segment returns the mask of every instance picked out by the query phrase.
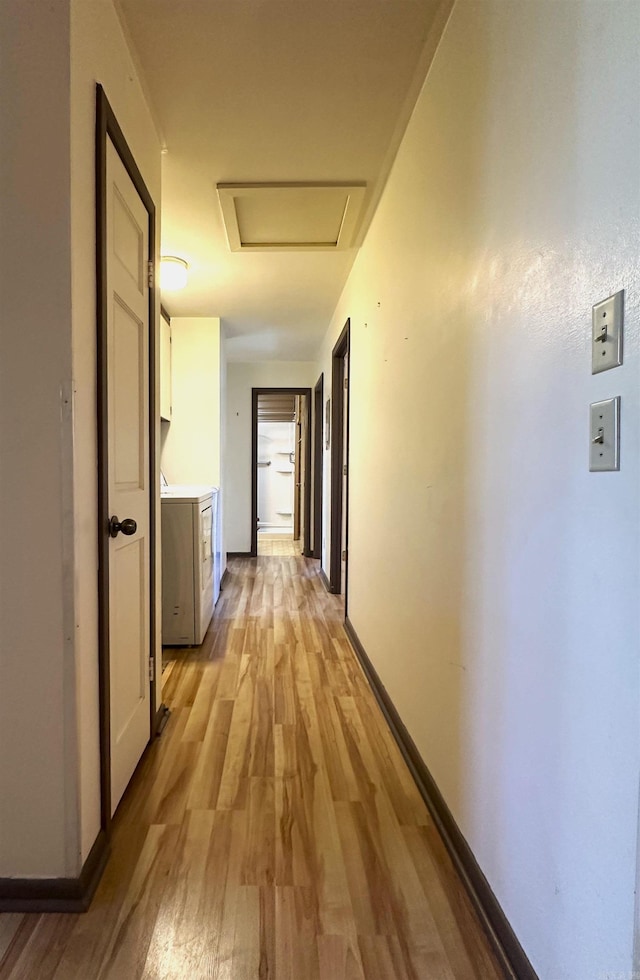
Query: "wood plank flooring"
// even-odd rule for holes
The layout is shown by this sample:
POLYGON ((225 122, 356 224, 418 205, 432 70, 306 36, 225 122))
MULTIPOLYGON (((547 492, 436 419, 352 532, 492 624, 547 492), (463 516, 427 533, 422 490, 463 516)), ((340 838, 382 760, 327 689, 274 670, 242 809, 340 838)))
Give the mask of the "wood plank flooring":
POLYGON ((431 980, 497 980, 501 974, 460 883, 363 676, 343 630, 341 600, 325 593, 315 563, 296 556, 235 559, 204 645, 176 656, 163 692, 172 713, 164 733, 148 750, 116 814, 111 858, 90 910, 84 915, 0 915, 0 980, 431 980))

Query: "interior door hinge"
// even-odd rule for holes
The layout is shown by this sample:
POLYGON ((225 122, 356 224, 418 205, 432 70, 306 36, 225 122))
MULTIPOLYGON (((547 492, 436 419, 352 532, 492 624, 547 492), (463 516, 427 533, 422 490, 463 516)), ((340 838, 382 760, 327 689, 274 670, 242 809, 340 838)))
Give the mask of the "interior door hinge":
POLYGON ((346 476, 347 474, 347 467, 346 463, 343 467, 343 475, 346 476))
POLYGON ((345 377, 344 382, 344 388, 347 389, 348 387, 348 377, 345 377))
POLYGON ((342 561, 346 561, 347 559, 347 550, 343 550, 342 553, 342 561))
POLYGON ((148 261, 148 285, 151 289, 154 285, 154 265, 153 261, 148 261))
POLYGON ((153 682, 155 678, 155 658, 150 656, 149 661, 149 681, 153 682))

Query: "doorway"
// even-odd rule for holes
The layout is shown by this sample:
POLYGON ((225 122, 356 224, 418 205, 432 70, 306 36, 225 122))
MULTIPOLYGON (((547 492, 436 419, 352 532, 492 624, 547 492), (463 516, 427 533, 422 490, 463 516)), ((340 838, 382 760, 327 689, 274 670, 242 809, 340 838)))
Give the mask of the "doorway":
POLYGON ((314 403, 313 426, 314 433, 313 446, 313 547, 312 556, 316 559, 322 560, 323 500, 323 424, 324 376, 322 373, 314 389, 314 403))
POLYGON ((258 556, 258 537, 275 537, 300 542, 300 551, 306 558, 311 556, 310 542, 311 538, 310 516, 311 512, 311 450, 310 427, 311 390, 304 388, 253 388, 252 393, 252 493, 251 556, 258 556))
POLYGON ((345 595, 345 617, 347 612, 348 558, 348 500, 349 478, 349 365, 350 343, 350 320, 348 318, 332 352, 331 459, 331 536, 329 584, 331 593, 345 595))
POLYGON ((98 452, 100 760, 101 768, 101 829, 108 831, 113 813, 155 729, 155 590, 156 497, 155 492, 155 293, 152 274, 155 244, 155 206, 101 86, 97 86, 96 197, 98 452))

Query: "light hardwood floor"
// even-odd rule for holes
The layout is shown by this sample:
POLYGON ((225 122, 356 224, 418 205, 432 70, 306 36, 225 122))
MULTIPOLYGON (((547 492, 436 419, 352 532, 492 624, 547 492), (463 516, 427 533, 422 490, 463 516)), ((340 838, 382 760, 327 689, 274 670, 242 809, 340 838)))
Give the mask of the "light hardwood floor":
POLYGON ((315 563, 298 557, 235 559, 204 646, 178 655, 163 690, 172 714, 164 733, 148 751, 116 815, 111 858, 90 910, 84 915, 0 915, 0 979, 7 980, 364 980, 497 980, 501 974, 460 883, 363 676, 341 626, 341 603, 322 588, 315 563))

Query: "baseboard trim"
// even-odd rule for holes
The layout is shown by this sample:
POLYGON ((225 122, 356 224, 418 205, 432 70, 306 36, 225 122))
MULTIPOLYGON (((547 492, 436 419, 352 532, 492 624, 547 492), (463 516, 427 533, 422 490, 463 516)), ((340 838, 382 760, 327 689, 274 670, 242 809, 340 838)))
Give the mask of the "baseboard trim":
POLYGON ((227 552, 227 559, 242 558, 248 558, 253 557, 251 551, 243 551, 239 552, 227 552))
POLYGON ((34 879, 0 878, 0 912, 25 913, 57 913, 66 912, 77 913, 87 911, 99 883, 110 853, 108 840, 105 831, 101 830, 86 860, 78 878, 54 878, 34 879))
POLYGON ((326 589, 329 593, 331 592, 329 579, 324 571, 321 566, 319 570, 319 575, 322 582, 326 589))
POLYGON ((419 791, 429 811, 467 891, 506 977, 510 980, 539 980, 469 846, 453 817, 443 797, 368 656, 349 618, 344 622, 345 630, 372 690, 404 758, 419 791))

